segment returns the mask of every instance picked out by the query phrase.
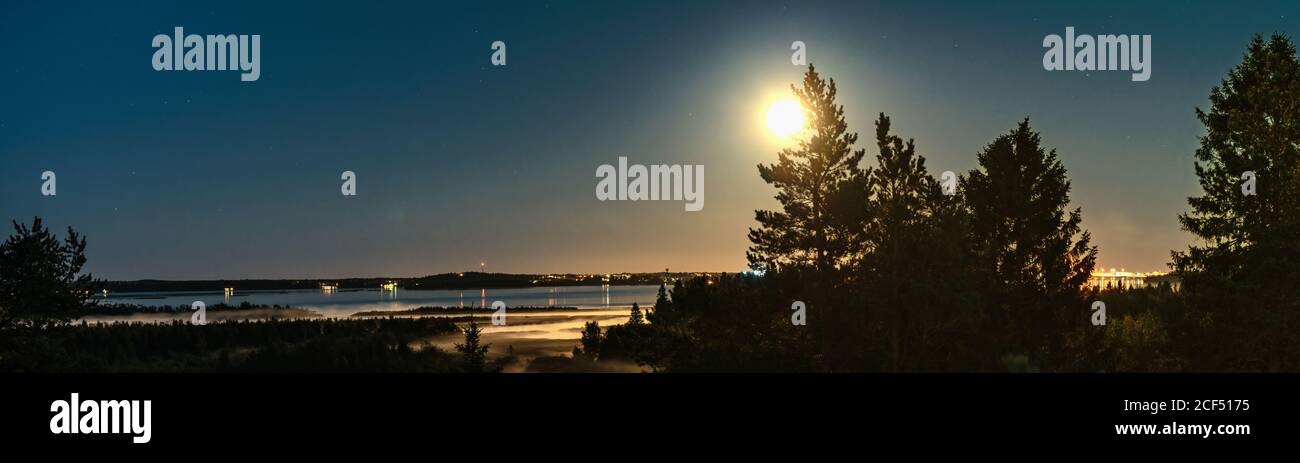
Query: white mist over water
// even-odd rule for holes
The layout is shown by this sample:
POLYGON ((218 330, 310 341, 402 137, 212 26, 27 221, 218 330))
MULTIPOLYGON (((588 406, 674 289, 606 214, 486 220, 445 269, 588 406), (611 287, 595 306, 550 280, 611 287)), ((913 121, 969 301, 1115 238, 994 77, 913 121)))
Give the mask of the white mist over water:
POLYGON ((241 291, 237 287, 230 297, 217 292, 110 293, 107 298, 95 298, 103 304, 129 304, 153 307, 164 306, 189 306, 196 301, 204 302, 209 308, 218 304, 237 305, 246 302, 255 305, 271 306, 275 305, 309 309, 328 317, 346 317, 358 312, 369 311, 396 311, 428 306, 463 307, 468 308, 491 306, 493 301, 502 301, 509 307, 538 307, 553 306, 591 309, 629 307, 635 302, 644 307, 653 305, 659 286, 647 285, 623 286, 595 286, 541 287, 502 289, 424 290, 398 289, 394 291, 381 291, 377 288, 356 290, 343 289, 329 292, 319 290, 241 291))
MULTIPOLYGON (((479 308, 499 300, 507 304, 507 324, 503 326, 492 325, 490 308, 476 315, 482 332, 482 342, 490 345, 489 358, 503 357, 510 352, 525 360, 519 366, 536 357, 568 355, 577 344, 586 323, 594 320, 603 328, 627 322, 633 302, 639 304, 644 310, 652 307, 657 296, 658 286, 591 286, 453 290, 411 290, 381 291, 377 289, 324 291, 315 290, 261 291, 236 291, 229 296, 213 292, 111 293, 108 298, 97 298, 101 304, 126 304, 156 307, 163 306, 188 307, 195 301, 202 301, 209 307, 219 304, 238 305, 245 302, 260 306, 286 306, 309 310, 325 317, 346 318, 358 312, 407 310, 425 306, 479 308), (511 307, 548 307, 575 307, 581 310, 509 312, 511 307)), ((138 314, 122 317, 92 317, 91 322, 137 321, 148 322, 188 320, 189 313, 176 314, 138 314)), ((428 343, 442 350, 454 352, 454 344, 464 340, 460 332, 426 339, 428 343)), ((209 319, 265 318, 266 314, 253 312, 209 312, 209 319)), ((464 318, 465 313, 451 314, 419 315, 426 316, 464 318)), ((628 365, 628 371, 637 371, 636 365, 628 365)))

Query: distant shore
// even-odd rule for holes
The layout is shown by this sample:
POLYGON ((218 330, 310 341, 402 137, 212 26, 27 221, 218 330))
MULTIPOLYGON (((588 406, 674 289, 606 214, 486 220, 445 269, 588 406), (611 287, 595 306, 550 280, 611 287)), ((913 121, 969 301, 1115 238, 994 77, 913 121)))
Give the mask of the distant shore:
POLYGON ((422 290, 494 289, 606 285, 616 286, 637 285, 656 285, 699 276, 721 275, 721 272, 674 272, 595 274, 521 274, 470 272, 456 272, 417 277, 395 277, 355 278, 203 280, 163 280, 149 279, 129 281, 104 281, 94 284, 95 295, 105 291, 112 293, 183 292, 211 292, 219 294, 229 288, 238 291, 261 291, 322 289, 325 285, 340 292, 375 289, 394 283, 399 289, 422 290))
MULTIPOLYGON (((402 318, 415 318, 428 316, 447 317, 454 321, 468 320, 472 317, 491 317, 495 310, 465 307, 426 306, 403 310, 372 310, 353 313, 344 317, 327 317, 311 309, 298 307, 257 305, 244 303, 238 305, 216 304, 205 308, 205 319, 210 322, 235 321, 284 320, 322 318, 356 319, 397 317, 402 318)), ((189 322, 195 311, 188 306, 154 306, 114 304, 88 306, 78 320, 90 323, 114 323, 121 322, 168 323, 174 321, 189 322)), ((529 306, 507 307, 508 314, 560 314, 611 309, 616 311, 630 309, 629 305, 590 309, 584 309, 574 306, 529 306)))

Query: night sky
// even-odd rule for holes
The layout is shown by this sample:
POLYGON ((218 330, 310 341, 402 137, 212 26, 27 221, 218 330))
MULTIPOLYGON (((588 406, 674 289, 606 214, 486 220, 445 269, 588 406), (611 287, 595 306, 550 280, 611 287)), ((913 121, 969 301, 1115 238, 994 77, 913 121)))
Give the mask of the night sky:
POLYGON ((755 208, 772 208, 774 189, 760 181, 755 165, 773 161, 783 142, 764 129, 764 112, 806 69, 790 64, 791 41, 805 41, 811 63, 837 81, 849 124, 869 143, 876 113, 888 113, 898 135, 914 138, 932 173, 971 170, 978 150, 1026 116, 1065 165, 1073 182, 1072 197, 1101 250, 1098 267, 1164 271, 1171 250, 1184 248, 1190 239, 1175 219, 1198 188, 1191 163, 1201 129, 1193 108, 1207 108, 1207 94, 1241 58, 1253 33, 1300 35, 1300 4, 1293 2, 1113 2, 960 2, 495 2, 466 5, 336 2, 164 2, 143 6, 5 1, 0 13, 0 219, 28 221, 39 215, 59 231, 71 225, 89 237, 88 270, 108 279, 290 278, 421 275, 479 268, 503 272, 742 271, 755 208), (701 164, 706 170, 704 211, 684 212, 682 202, 597 202, 595 169, 622 156, 641 164, 701 164), (1042 67, 1044 35, 1064 33, 1066 25, 1088 34, 1151 34, 1153 74, 1148 82, 1131 82, 1129 72, 1047 72, 1042 67), (178 26, 194 34, 261 34, 261 79, 242 83, 236 71, 157 72, 151 68, 151 39, 178 26), (358 196, 341 196, 341 172, 357 172, 358 196), (58 196, 41 196, 41 172, 58 174, 58 196), (491 43, 506 42, 508 65, 491 66, 491 43))

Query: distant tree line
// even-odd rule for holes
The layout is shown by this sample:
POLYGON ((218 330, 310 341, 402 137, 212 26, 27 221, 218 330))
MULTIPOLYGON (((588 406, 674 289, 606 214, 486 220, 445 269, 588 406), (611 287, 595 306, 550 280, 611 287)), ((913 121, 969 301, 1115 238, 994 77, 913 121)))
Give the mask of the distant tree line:
POLYGON ((111 292, 213 291, 220 293, 224 288, 234 288, 240 291, 304 290, 317 289, 324 283, 337 285, 340 291, 377 289, 384 283, 395 282, 402 288, 426 290, 523 288, 530 287, 554 287, 600 285, 638 285, 657 284, 672 278, 690 277, 691 273, 672 273, 664 272, 631 274, 624 278, 613 278, 606 280, 604 275, 557 275, 555 279, 539 274, 513 274, 470 271, 468 272, 445 273, 420 277, 362 278, 329 279, 325 280, 303 279, 182 280, 178 281, 162 280, 110 281, 95 282, 94 287, 96 291, 106 289, 111 292))
MULTIPOLYGON (((195 311, 191 305, 166 305, 154 306, 134 304, 88 304, 78 312, 78 317, 93 316, 123 316, 139 314, 176 314, 189 313, 195 311)), ((249 302, 243 302, 234 305, 219 303, 211 305, 205 305, 205 310, 209 312, 232 312, 257 310, 274 312, 279 311, 289 312, 302 310, 290 306, 272 305, 256 305, 249 302)))

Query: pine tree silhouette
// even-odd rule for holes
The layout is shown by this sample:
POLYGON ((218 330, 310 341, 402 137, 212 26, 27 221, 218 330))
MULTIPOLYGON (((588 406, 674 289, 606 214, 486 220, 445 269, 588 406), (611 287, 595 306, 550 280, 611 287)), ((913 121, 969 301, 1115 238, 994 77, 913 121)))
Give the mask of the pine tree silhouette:
POLYGON ((475 321, 471 318, 469 325, 463 330, 464 336, 464 343, 456 344, 455 349, 462 354, 462 371, 468 373, 481 373, 487 371, 486 364, 486 354, 490 348, 490 344, 484 345, 480 345, 481 330, 477 325, 475 321))

